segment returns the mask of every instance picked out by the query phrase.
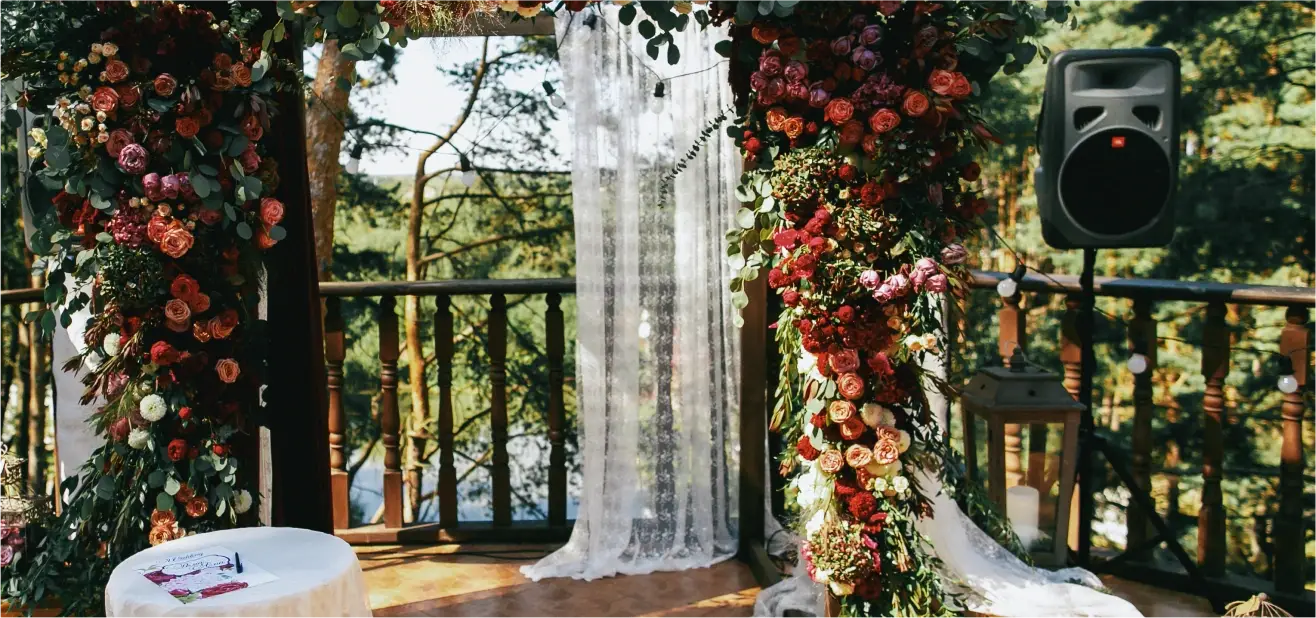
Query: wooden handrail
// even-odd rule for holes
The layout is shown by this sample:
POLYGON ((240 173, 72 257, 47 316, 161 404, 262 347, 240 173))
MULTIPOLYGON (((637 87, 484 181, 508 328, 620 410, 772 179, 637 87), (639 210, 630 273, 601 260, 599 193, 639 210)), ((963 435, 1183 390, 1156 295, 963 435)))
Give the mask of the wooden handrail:
POLYGON ((576 282, 574 278, 539 278, 535 279, 497 279, 420 281, 416 282, 402 281, 320 282, 320 296, 327 297, 386 296, 452 296, 506 294, 575 294, 576 282))
MULTIPOLYGON (((1316 303, 1316 288, 1304 287, 1260 285, 1156 279, 1094 277, 1095 295, 1131 299, 1144 298, 1162 301, 1182 301, 1277 306, 1297 305, 1310 306, 1316 303)), ((1032 292, 1077 293, 1081 291, 1078 276, 1063 274, 1039 274, 1029 272, 1019 284, 1018 290, 1032 292)), ((1009 274, 1001 272, 973 270, 969 283, 972 288, 992 288, 1009 274)))
POLYGON ((18 304, 22 303, 37 302, 43 300, 45 291, 40 288, 23 288, 25 289, 5 290, 0 290, 0 305, 18 304))

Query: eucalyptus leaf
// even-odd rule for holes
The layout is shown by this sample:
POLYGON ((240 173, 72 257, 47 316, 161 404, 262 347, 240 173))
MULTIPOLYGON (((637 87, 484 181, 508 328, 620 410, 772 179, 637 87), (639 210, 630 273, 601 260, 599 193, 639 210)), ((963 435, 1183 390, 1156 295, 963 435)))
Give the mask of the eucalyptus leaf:
POLYGON ((277 241, 281 241, 286 238, 287 232, 285 228, 276 225, 269 228, 268 234, 271 239, 277 241))
POLYGON ((171 476, 165 479, 164 490, 168 495, 174 496, 181 489, 181 485, 178 480, 171 476))
POLYGON ((251 240, 253 233, 251 226, 247 222, 243 221, 237 224, 236 228, 236 232, 239 237, 244 240, 251 240))
POLYGON ((156 510, 165 511, 172 511, 174 503, 173 497, 166 493, 162 492, 157 494, 156 499, 156 510))

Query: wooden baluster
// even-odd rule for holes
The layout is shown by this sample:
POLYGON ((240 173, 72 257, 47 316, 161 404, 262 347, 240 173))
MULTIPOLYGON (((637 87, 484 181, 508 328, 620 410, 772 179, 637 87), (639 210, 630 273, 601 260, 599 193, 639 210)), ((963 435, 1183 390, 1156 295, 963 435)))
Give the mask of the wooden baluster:
POLYGON ((1304 483, 1303 422, 1305 414, 1305 401, 1302 387, 1306 387, 1310 358, 1309 341, 1308 308, 1294 306, 1286 311, 1286 325, 1281 333, 1280 352, 1290 358, 1294 374, 1300 386, 1297 392, 1283 395, 1281 414, 1283 425, 1280 476, 1280 504, 1273 527, 1275 553, 1274 579, 1276 591, 1298 593, 1305 587, 1305 551, 1303 509, 1309 502, 1303 497, 1304 483))
POLYGON ((401 458, 399 452, 399 436, 400 422, 397 391, 398 383, 399 333, 399 321, 396 312, 396 300, 389 295, 381 299, 379 308, 380 348, 380 420, 382 440, 384 448, 383 495, 384 505, 384 522, 386 528, 401 528, 403 521, 401 458))
POLYGON ((549 293, 546 298, 547 308, 545 317, 546 345, 548 364, 548 414, 550 450, 548 521, 551 526, 564 526, 566 522, 567 488, 566 457, 565 449, 563 388, 564 378, 563 362, 565 350, 563 313, 560 307, 561 297, 558 293, 549 293))
POLYGON ((507 450, 508 428, 508 418, 506 404, 506 344, 507 318, 505 297, 501 294, 494 294, 491 298, 491 306, 488 323, 488 350, 490 366, 491 392, 491 415, 493 446, 492 493, 493 521, 495 525, 504 526, 511 524, 511 493, 509 461, 507 450))
MULTIPOLYGON (((1063 369, 1063 386, 1069 394, 1077 400, 1081 400, 1082 374, 1082 359, 1083 353, 1078 323, 1081 300, 1077 295, 1068 295, 1065 300, 1066 311, 1062 319, 1060 359, 1063 369)), ((1079 545, 1080 521, 1081 510, 1078 490, 1068 499, 1072 502, 1069 509, 1068 544, 1071 549, 1077 549, 1079 545)), ((1045 487, 1039 489, 1048 489, 1058 478, 1060 472, 1058 468, 1052 473, 1047 475, 1045 487)), ((1078 469, 1077 474, 1087 474, 1088 470, 1078 469)), ((1091 410, 1086 410, 1081 414, 1092 414, 1091 410)))
MULTIPOLYGON (((1150 463, 1152 445, 1153 389, 1153 377, 1157 356, 1156 323, 1152 314, 1153 304, 1149 298, 1137 298, 1133 304, 1134 316, 1129 326, 1130 349, 1147 357, 1147 368, 1142 374, 1135 374, 1133 396, 1135 412, 1132 433, 1132 475, 1142 489, 1150 491, 1150 463)), ((1151 536, 1148 514, 1143 512, 1137 501, 1131 501, 1127 513, 1128 538, 1126 547, 1131 548, 1145 543, 1151 536)))
POLYGON ((1220 576, 1224 574, 1226 526, 1221 485, 1224 447, 1223 434, 1227 419, 1224 396, 1224 382, 1229 370, 1229 333, 1226 326, 1226 306, 1219 302, 1212 302, 1208 306, 1202 349, 1202 373, 1206 380, 1203 402, 1204 437, 1202 505, 1199 514, 1197 561, 1207 576, 1220 576))
POLYGON ((436 299, 436 315, 435 340, 437 379, 439 392, 438 405, 439 472, 438 479, 439 507, 439 522, 441 527, 448 528, 458 525, 457 479, 454 460, 454 426, 451 380, 453 361, 453 320, 450 297, 440 294, 436 299))
POLYGON ((326 300, 326 314, 324 322, 324 335, 326 378, 328 401, 328 422, 330 457, 331 497, 333 512, 333 524, 336 529, 346 529, 349 525, 349 481, 346 465, 345 449, 346 439, 345 435, 346 425, 342 399, 343 373, 343 364, 345 357, 345 336, 339 298, 331 297, 326 300))
MULTIPOLYGON (((1026 332, 1027 312, 1020 307, 1021 294, 1017 292, 1013 295, 1002 299, 1002 305, 998 313, 999 330, 998 351, 1005 367, 1012 367, 1012 355, 1017 347, 1027 352, 1026 332)), ((1021 457, 1021 424, 1004 424, 1003 429, 1005 481, 1005 488, 1020 484, 1023 477, 1021 457)))

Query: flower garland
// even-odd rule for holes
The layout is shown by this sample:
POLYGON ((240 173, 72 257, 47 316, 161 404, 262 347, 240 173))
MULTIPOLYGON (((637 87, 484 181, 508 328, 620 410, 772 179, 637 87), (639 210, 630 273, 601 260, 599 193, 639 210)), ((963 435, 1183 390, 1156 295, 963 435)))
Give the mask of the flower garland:
MULTIPOLYGON (((750 105, 736 132, 746 168, 737 195, 744 204, 728 237, 728 255, 740 272, 731 285, 738 307, 749 303, 744 285, 764 271, 783 308, 775 327, 783 362, 772 426, 787 438, 780 471, 797 473, 789 487, 806 539, 802 550, 811 578, 828 586, 848 615, 937 615, 953 611, 940 577, 913 522, 932 513, 914 471, 933 470, 962 501, 973 496, 957 473, 958 455, 941 445, 922 385, 945 386, 921 370, 919 360, 941 347, 939 313, 943 297, 963 288, 967 252, 957 240, 966 237, 988 205, 973 185, 981 171, 972 154, 996 140, 974 113, 986 83, 1013 55, 1012 64, 1029 61, 1036 48, 1020 39, 1046 17, 1025 3, 881 2, 796 4, 789 18, 737 6, 734 54, 746 72, 750 105), (980 53, 983 46, 1005 53, 980 53)), ((976 503, 967 509, 1010 548, 1020 547, 996 514, 976 503)))
MULTIPOLYGON (((37 607, 48 594, 57 596, 65 611, 77 615, 101 611, 103 586, 113 565, 144 547, 206 531, 254 522, 251 480, 235 455, 247 445, 264 370, 259 302, 260 253, 283 238, 284 205, 272 196, 279 183, 276 162, 264 156, 262 141, 276 113, 272 55, 245 38, 259 14, 233 6, 228 20, 203 9, 174 4, 74 3, 79 27, 26 61, 24 103, 33 113, 49 110, 43 127, 30 131, 34 178, 29 194, 35 204, 44 188, 54 208, 32 243, 51 266, 45 298, 53 308, 39 317, 48 331, 57 319, 69 328, 76 310, 90 308, 80 353, 66 367, 84 371, 84 402, 98 402, 91 421, 106 442, 83 468, 81 484, 24 570, 10 575, 6 595, 26 607, 37 607)), ((79 480, 73 477, 62 489, 72 491, 79 480)))

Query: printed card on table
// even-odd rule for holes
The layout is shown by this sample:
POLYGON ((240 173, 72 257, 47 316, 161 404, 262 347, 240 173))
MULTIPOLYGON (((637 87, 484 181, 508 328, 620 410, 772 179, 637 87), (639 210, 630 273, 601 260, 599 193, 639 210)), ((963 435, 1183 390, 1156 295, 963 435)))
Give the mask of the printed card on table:
POLYGON ((134 569, 139 573, 185 604, 274 581, 278 578, 248 561, 242 561, 243 573, 237 572, 234 552, 221 546, 216 546, 166 558, 134 569))

